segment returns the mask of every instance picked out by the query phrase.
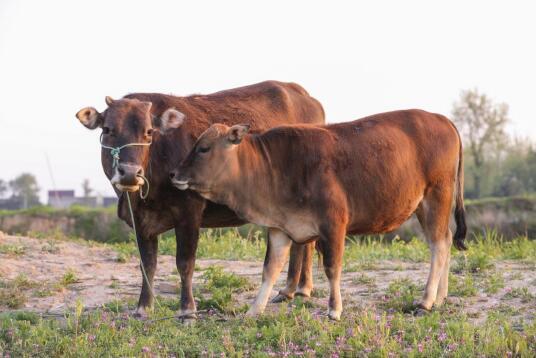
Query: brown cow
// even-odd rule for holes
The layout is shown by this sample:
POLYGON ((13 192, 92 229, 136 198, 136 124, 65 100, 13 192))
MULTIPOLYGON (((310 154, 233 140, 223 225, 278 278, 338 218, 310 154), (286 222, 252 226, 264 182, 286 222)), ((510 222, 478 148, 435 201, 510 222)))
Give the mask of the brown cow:
POLYGON ((269 243, 265 261, 261 289, 249 313, 258 314, 264 310, 271 289, 285 262, 292 242, 306 243, 317 239, 324 258, 325 271, 330 283, 329 318, 339 319, 342 311, 340 288, 341 267, 346 234, 384 233, 395 229, 416 212, 432 251, 431 267, 421 307, 428 310, 435 304, 442 304, 447 295, 450 252, 452 234, 449 229, 449 219, 455 192, 456 196, 455 220, 457 225, 454 241, 456 247, 463 249, 466 230, 463 202, 463 173, 461 141, 454 125, 445 117, 419 110, 408 110, 379 114, 351 122, 324 126, 302 125, 278 127, 257 135, 246 135, 249 129, 247 125, 227 126, 223 124, 215 124, 202 134, 191 152, 179 166, 173 183, 180 189, 193 189, 209 200, 226 205, 246 220, 269 228, 269 243))
MULTIPOLYGON (((181 314, 193 314, 196 308, 192 292, 192 279, 195 263, 195 255, 200 227, 215 227, 234 226, 246 223, 226 207, 206 201, 193 191, 178 191, 170 184, 169 171, 186 156, 200 134, 215 122, 223 122, 231 125, 245 121, 255 130, 264 130, 285 123, 324 123, 324 112, 321 105, 297 84, 268 81, 249 86, 223 91, 208 95, 197 95, 182 97, 161 94, 141 93, 130 94, 118 100, 106 97, 107 108, 102 114, 90 106, 77 112, 77 117, 83 125, 90 129, 102 128, 102 141, 103 147, 101 158, 103 169, 119 197, 118 216, 132 226, 126 201, 122 191, 137 191, 145 185, 145 178, 150 182, 150 189, 146 200, 131 194, 138 233, 138 244, 151 286, 157 263, 158 234, 175 228, 177 244, 176 262, 181 278, 181 314), (117 161, 113 159, 109 148, 116 148, 128 144, 135 144, 121 149, 117 161), (167 128, 177 128, 162 136, 157 129, 163 122, 167 128)), ((293 247, 292 268, 289 272, 288 287, 282 294, 289 297, 293 295, 300 279, 298 292, 309 296, 312 286, 312 247, 305 252, 301 246, 293 247), (299 277, 303 259, 304 269, 299 277)), ((153 305, 153 295, 144 279, 138 305, 137 314, 144 315, 147 308, 153 305)))

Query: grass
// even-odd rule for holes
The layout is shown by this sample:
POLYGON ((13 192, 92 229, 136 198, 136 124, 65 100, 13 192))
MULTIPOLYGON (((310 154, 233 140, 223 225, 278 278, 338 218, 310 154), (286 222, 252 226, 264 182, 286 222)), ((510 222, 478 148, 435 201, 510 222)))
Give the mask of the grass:
POLYGON ((425 357, 448 356, 508 356, 531 357, 536 347, 536 324, 532 322, 513 323, 506 314, 498 313, 481 324, 475 325, 462 313, 435 312, 419 317, 399 312, 389 313, 372 309, 347 311, 341 322, 335 323, 303 306, 289 307, 283 305, 278 313, 263 316, 257 319, 229 316, 224 322, 218 315, 206 315, 186 326, 178 320, 162 319, 175 313, 165 305, 155 311, 151 321, 142 321, 131 318, 119 309, 118 304, 85 314, 78 308, 66 316, 65 322, 41 318, 35 314, 22 312, 0 314, 0 349, 12 356, 157 356, 179 357, 200 356, 302 356, 310 357, 335 356, 402 356, 425 357))
POLYGON ((536 301, 534 295, 533 295, 529 292, 527 287, 521 287, 517 288, 509 289, 505 295, 502 297, 507 300, 512 299, 519 298, 523 303, 527 303, 533 301, 536 305, 536 301))
MULTIPOLYGON (((451 356, 508 356, 531 357, 536 349, 536 323, 511 306, 511 299, 532 303, 535 297, 525 288, 504 289, 506 279, 515 274, 498 272, 495 266, 497 259, 532 264, 536 263, 536 243, 523 237, 508 242, 491 232, 471 240, 469 250, 463 253, 453 250, 453 272, 450 277, 450 294, 468 299, 481 291, 491 293, 504 292, 502 304, 483 322, 476 323, 458 306, 449 304, 423 316, 414 316, 415 303, 422 295, 424 285, 411 278, 392 280, 388 287, 377 293, 379 301, 368 307, 346 306, 341 322, 332 322, 324 315, 325 305, 317 307, 306 300, 295 300, 279 306, 279 311, 253 319, 244 316, 245 304, 237 300, 238 294, 254 287, 248 279, 224 271, 221 267, 211 266, 202 272, 202 284, 196 285, 195 294, 199 310, 209 311, 187 325, 178 320, 167 318, 177 313, 179 300, 159 297, 160 304, 145 322, 132 318, 126 310, 135 308, 134 300, 117 299, 95 310, 84 312, 80 301, 61 319, 45 318, 33 313, 21 311, 0 313, 0 352, 9 356, 160 356, 176 357, 207 356, 265 357, 270 356, 373 356, 378 357, 399 356, 422 357, 451 356)), ((348 239, 344 260, 346 271, 376 270, 386 265, 393 267, 416 263, 420 265, 429 260, 429 251, 425 243, 417 239, 406 242, 397 239, 391 243, 366 237, 348 239)), ((266 245, 260 233, 253 233, 247 238, 235 230, 205 230, 200 238, 198 257, 231 260, 262 260, 266 245)), ((41 286, 22 274, 13 280, 0 282, 0 305, 13 309, 23 307, 30 289, 41 286)), ((133 242, 111 244, 125 262, 138 252, 133 242)), ((164 254, 175 254, 174 237, 165 236, 160 240, 159 251, 164 254)), ((360 271, 352 280, 352 284, 375 286, 375 280, 372 275, 360 271)), ((67 269, 58 285, 65 287, 78 281, 77 272, 67 269)), ((328 290, 315 288, 312 295, 327 300, 328 290)), ((36 290, 33 295, 48 294, 48 290, 36 290)), ((113 279, 109 287, 117 289, 117 282, 113 279)))
POLYGON ((4 306, 12 309, 22 308, 27 301, 27 290, 39 286, 39 284, 30 280, 27 276, 23 274, 19 274, 15 279, 8 281, 0 281, 0 306, 4 306))
POLYGON ((77 273, 72 269, 68 269, 63 275, 59 283, 60 286, 65 287, 76 283, 80 281, 79 280, 77 276, 77 273))
POLYGON ((5 244, 0 244, 0 254, 5 254, 11 256, 19 256, 24 254, 26 249, 23 245, 5 244))
POLYGON ((234 314, 247 310, 247 305, 243 305, 237 308, 237 304, 233 300, 233 295, 245 291, 253 289, 254 285, 246 278, 232 273, 228 273, 224 272, 222 267, 214 266, 210 266, 203 272, 203 284, 201 289, 198 289, 196 295, 199 301, 198 309, 203 310, 216 310, 222 313, 234 314))

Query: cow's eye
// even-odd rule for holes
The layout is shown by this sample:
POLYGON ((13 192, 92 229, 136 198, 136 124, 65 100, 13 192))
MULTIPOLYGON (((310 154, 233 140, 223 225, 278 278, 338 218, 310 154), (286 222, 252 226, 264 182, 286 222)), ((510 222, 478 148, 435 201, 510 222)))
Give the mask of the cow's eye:
POLYGON ((197 152, 200 153, 205 153, 209 151, 210 149, 210 147, 203 147, 201 146, 197 148, 197 152))
POLYGON ((148 129, 146 133, 147 136, 152 136, 153 134, 153 129, 148 129))
POLYGON ((108 127, 102 127, 102 133, 105 134, 109 134, 110 132, 110 128, 108 127))

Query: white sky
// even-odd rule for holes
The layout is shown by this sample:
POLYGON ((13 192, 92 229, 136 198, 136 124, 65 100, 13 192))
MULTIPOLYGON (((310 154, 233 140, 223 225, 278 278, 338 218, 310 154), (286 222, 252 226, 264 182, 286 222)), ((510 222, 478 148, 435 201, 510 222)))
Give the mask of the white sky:
POLYGON ((113 193, 100 165, 98 131, 88 131, 80 125, 74 115, 81 107, 92 106, 104 110, 104 96, 120 97, 130 92, 151 91, 178 94, 205 93, 270 79, 298 82, 323 104, 330 122, 343 121, 393 109, 420 108, 448 115, 461 90, 476 87, 496 100, 509 103, 512 122, 509 131, 516 135, 536 139, 536 32, 535 9, 530 2, 450 1, 440 4, 430 1, 369 1, 365 3, 329 1, 319 5, 312 1, 268 1, 261 5, 255 1, 46 1, 0 0, 0 178, 8 180, 26 170, 37 175, 45 200, 45 190, 54 188, 46 165, 45 152, 49 156, 58 189, 75 188, 79 194, 82 180, 88 177, 96 191, 107 194, 113 193))

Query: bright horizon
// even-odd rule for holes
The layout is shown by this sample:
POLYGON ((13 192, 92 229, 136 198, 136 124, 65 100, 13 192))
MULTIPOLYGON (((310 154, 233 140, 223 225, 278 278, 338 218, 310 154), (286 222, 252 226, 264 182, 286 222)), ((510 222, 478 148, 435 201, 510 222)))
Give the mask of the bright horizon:
POLYGON ((1 179, 10 180, 24 171, 36 174, 41 190, 41 201, 46 202, 46 191, 55 189, 45 160, 49 158, 57 189, 74 189, 80 195, 82 181, 87 177, 97 193, 113 196, 113 191, 102 170, 100 160, 99 131, 90 131, 82 127, 74 115, 82 107, 93 106, 102 111, 106 94, 116 98, 132 92, 159 92, 180 95, 212 92, 271 79, 298 83, 323 104, 329 122, 340 122, 394 109, 420 108, 450 116, 453 102, 458 100, 461 90, 477 88, 497 102, 506 102, 510 108, 509 134, 536 141, 534 94, 536 49, 533 45, 536 28, 533 4, 452 1, 439 5, 424 1, 389 2, 380 1, 369 4, 332 4, 323 6, 309 2, 273 2, 262 4, 244 1, 226 2, 167 2, 107 1, 78 2, 72 1, 26 1, 4 0, 0 5, 0 125, 1 179))

